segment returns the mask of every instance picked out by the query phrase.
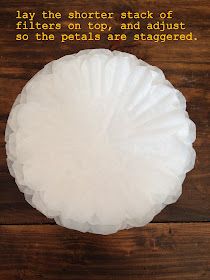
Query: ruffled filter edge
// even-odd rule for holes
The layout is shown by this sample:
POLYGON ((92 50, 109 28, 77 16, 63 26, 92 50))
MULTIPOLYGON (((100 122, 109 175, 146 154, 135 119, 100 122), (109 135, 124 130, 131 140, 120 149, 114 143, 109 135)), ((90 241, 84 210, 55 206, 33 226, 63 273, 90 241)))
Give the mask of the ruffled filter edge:
MULTIPOLYGON (((36 192, 24 184, 24 176, 20 165, 8 145, 8 141, 11 135, 12 134, 17 132, 18 128, 17 126, 15 132, 9 124, 12 117, 12 113, 18 104, 23 104, 27 102, 27 84, 31 81, 29 81, 17 97, 12 107, 8 120, 6 128, 5 135, 8 168, 11 174, 15 179, 20 191, 24 193, 26 201, 49 218, 54 218, 57 224, 64 226, 71 229, 75 229, 84 232, 91 232, 99 234, 110 234, 122 229, 127 229, 132 227, 143 226, 151 221, 155 215, 161 211, 167 204, 173 203, 178 199, 181 194, 181 186, 177 192, 177 187, 165 200, 161 205, 154 205, 154 209, 148 213, 143 224, 136 220, 125 219, 119 225, 109 225, 93 224, 89 222, 79 223, 72 219, 64 218, 61 212, 56 212, 51 209, 50 211, 44 201, 44 194, 41 192, 36 192)), ((57 60, 49 63, 30 80, 37 78, 40 75, 53 73, 54 63, 58 62, 62 62, 62 60, 67 59, 71 60, 75 57, 82 58, 83 56, 102 55, 120 56, 124 57, 130 56, 136 64, 137 60, 140 66, 147 66, 157 77, 157 83, 161 82, 158 80, 161 76, 161 81, 170 86, 172 86, 165 78, 164 74, 159 68, 152 66, 130 54, 116 51, 111 52, 110 50, 101 49, 83 50, 76 54, 68 55, 57 60)), ((196 139, 196 131, 195 124, 191 121, 189 121, 189 130, 191 135, 190 138, 191 144, 196 139)), ((185 173, 191 170, 194 165, 196 155, 194 149, 192 149, 191 158, 187 169, 185 173)), ((185 99, 179 91, 176 92, 184 111, 186 107, 185 99)), ((185 175, 180 178, 180 182, 183 182, 185 175)))

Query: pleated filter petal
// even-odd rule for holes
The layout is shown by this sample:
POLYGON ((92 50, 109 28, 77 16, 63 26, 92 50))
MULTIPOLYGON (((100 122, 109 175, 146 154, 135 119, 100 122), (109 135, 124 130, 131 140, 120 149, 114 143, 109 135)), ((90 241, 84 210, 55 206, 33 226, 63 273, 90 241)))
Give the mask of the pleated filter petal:
POLYGON ((187 172, 193 168, 195 160, 195 153, 191 143, 195 140, 195 124, 189 119, 186 109, 186 101, 182 94, 169 83, 161 70, 150 65, 130 54, 117 51, 111 51, 104 49, 83 50, 76 54, 65 56, 48 64, 27 83, 13 105, 9 116, 5 135, 8 167, 19 188, 24 194, 27 201, 46 216, 55 219, 56 223, 71 229, 102 234, 110 234, 122 229, 141 226, 146 224, 168 204, 175 202, 182 192, 182 184, 187 172))

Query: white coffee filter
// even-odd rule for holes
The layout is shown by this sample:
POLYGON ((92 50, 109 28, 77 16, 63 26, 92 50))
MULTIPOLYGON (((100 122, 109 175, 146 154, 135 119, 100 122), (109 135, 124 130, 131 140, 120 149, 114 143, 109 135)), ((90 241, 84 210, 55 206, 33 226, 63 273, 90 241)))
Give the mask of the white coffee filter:
POLYGON ((6 133, 6 146, 8 167, 19 188, 24 194, 27 201, 46 216, 55 219, 56 223, 68 228, 86 232, 105 234, 110 234, 122 229, 141 226, 146 224, 168 204, 175 202, 182 192, 182 184, 187 172, 193 168, 195 160, 195 152, 191 145, 195 138, 195 125, 188 117, 186 110, 186 101, 182 94, 169 83, 161 70, 148 64, 131 54, 104 49, 83 50, 76 54, 65 56, 48 64, 27 83, 13 105, 7 124, 6 133))

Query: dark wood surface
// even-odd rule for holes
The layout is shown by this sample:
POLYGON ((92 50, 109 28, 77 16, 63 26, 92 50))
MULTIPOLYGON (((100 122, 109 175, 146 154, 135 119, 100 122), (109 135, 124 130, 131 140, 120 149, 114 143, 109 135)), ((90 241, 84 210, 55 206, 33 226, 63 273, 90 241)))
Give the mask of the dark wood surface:
POLYGON ((161 224, 150 224, 146 227, 124 231, 108 236, 104 236, 89 234, 84 234, 59 227, 55 225, 33 225, 29 226, 23 225, 16 226, 10 225, 0 227, 1 267, 1 279, 28 279, 32 280, 41 279, 49 279, 53 280, 66 279, 96 280, 100 279, 107 280, 120 279, 125 280, 132 279, 142 279, 147 280, 156 279, 160 280, 171 279, 189 279, 194 280, 205 279, 209 279, 209 273, 208 268, 210 260, 210 251, 206 252, 206 247, 210 242, 210 229, 207 223, 179 223, 175 224, 167 223, 161 224))
MULTIPOLYGON (((105 1, 100 0, 92 1, 12 1, 0 0, 0 138, 0 280, 51 279, 185 279, 210 280, 210 239, 210 124, 210 70, 210 2, 202 0, 185 0, 117 1, 113 0, 105 1), (64 55, 73 53, 85 48, 100 48, 100 47, 129 52, 162 69, 170 81, 186 96, 189 115, 197 125, 197 138, 194 146, 197 154, 196 167, 188 174, 183 186, 183 194, 175 204, 167 206, 153 221, 150 225, 143 228, 127 230, 107 237, 88 234, 83 234, 62 228, 58 226, 27 204, 7 170, 4 137, 4 132, 8 114, 15 99, 27 81, 48 62, 64 55), (65 14, 70 10, 87 11, 112 11, 118 13, 124 10, 138 11, 146 9, 157 11, 173 10, 177 21, 185 21, 189 28, 199 40, 190 42, 174 42, 160 43, 123 41, 115 42, 108 42, 103 39, 98 42, 69 42, 61 44, 60 42, 36 42, 32 40, 25 42, 15 42, 15 17, 18 10, 39 12, 45 10, 59 11, 65 14)), ((119 30, 119 22, 117 18, 113 23, 115 33, 119 30)), ((57 35, 61 32, 56 30, 57 35)))

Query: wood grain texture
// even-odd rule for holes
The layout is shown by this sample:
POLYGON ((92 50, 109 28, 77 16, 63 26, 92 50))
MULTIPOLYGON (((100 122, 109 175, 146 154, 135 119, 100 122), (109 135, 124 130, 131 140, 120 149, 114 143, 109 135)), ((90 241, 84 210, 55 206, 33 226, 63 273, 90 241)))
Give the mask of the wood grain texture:
MULTIPOLYGON (((49 279, 84 280, 119 279, 134 280, 138 279, 149 280, 171 280, 175 279, 192 280, 205 280, 210 279, 210 163, 210 96, 209 92, 210 84, 209 74, 210 70, 210 50, 209 46, 210 28, 210 2, 206 0, 110 0, 104 1, 70 0, 36 0, 32 1, 0 0, 0 160, 0 280, 26 280, 49 279), (197 138, 194 146, 197 154, 195 169, 188 174, 183 186, 183 194, 175 204, 167 206, 154 220, 151 224, 143 228, 127 230, 108 236, 101 236, 89 234, 83 234, 56 226, 53 221, 48 219, 27 204, 7 170, 4 138, 4 134, 7 118, 14 100, 28 80, 47 63, 64 55, 73 53, 86 48, 106 48, 129 52, 151 64, 160 67, 172 84, 182 92, 187 100, 187 109, 192 120, 197 124, 197 138), (161 11, 174 10, 174 21, 183 21, 199 40, 190 42, 173 42, 160 43, 124 41, 108 42, 103 38, 98 42, 69 42, 61 44, 58 40, 54 42, 37 42, 33 40, 26 42, 15 42, 15 22, 16 10, 39 13, 43 10, 58 11, 65 15, 70 11, 108 11, 118 13, 125 11, 138 11, 146 10, 152 10, 157 13, 161 11)), ((120 21, 118 16, 112 23, 114 32, 120 32, 120 21)), ((125 33, 131 37, 133 30, 125 33)), ((56 31, 54 35, 58 36, 62 31, 56 31)), ((66 24, 64 18, 61 23, 66 24)), ((35 33, 30 31, 30 36, 35 33)))
POLYGON ((151 224, 143 228, 129 230, 120 232, 116 234, 107 236, 88 234, 84 234, 62 228, 56 225, 28 226, 0 226, 0 246, 1 250, 0 261, 0 279, 3 280, 7 279, 11 280, 28 279, 33 280, 42 279, 61 280, 65 279, 88 280, 88 279, 95 280, 102 279, 107 280, 140 279, 149 280, 153 279, 164 280, 181 279, 185 280, 189 279, 194 280, 209 280, 210 276, 210 228, 206 223, 198 224, 199 223, 177 224, 169 223, 167 224, 151 224))

